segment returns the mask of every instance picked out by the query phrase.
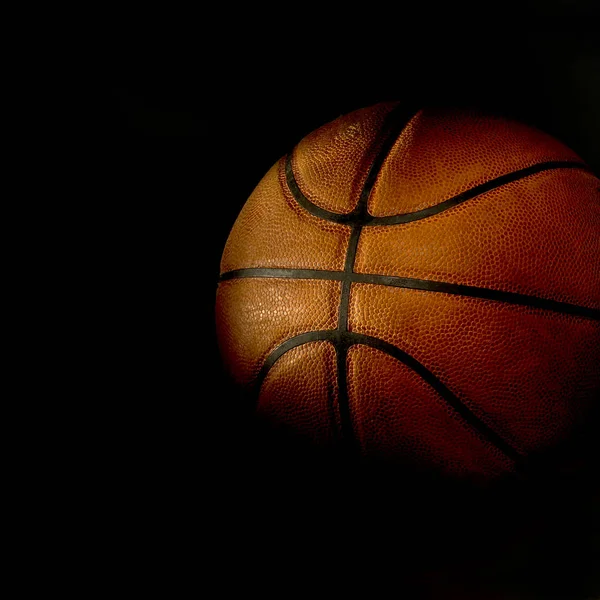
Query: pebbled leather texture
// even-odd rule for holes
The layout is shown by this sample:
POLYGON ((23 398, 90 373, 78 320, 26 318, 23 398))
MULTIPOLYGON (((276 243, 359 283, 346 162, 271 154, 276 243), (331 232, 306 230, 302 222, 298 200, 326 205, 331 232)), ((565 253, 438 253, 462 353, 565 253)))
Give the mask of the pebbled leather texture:
POLYGON ((321 219, 310 214, 298 205, 285 185, 284 165, 282 160, 271 168, 248 199, 235 222, 225 247, 221 263, 221 274, 235 269, 264 267, 281 268, 343 270, 346 249, 350 235, 350 227, 321 219))
POLYGON ((398 136, 385 146, 391 120, 402 103, 386 102, 345 115, 309 134, 264 176, 240 213, 224 249, 216 301, 217 334, 223 359, 236 383, 255 394, 257 411, 268 421, 326 448, 350 440, 360 456, 399 462, 457 477, 496 477, 515 470, 518 460, 554 447, 568 437, 600 395, 600 183, 573 151, 541 131, 506 119, 467 111, 424 109, 411 114, 398 136), (495 179, 545 163, 549 166, 494 183, 495 179), (286 160, 295 184, 308 203, 301 205, 286 173, 286 160), (418 289, 430 281, 455 286, 452 290, 418 289), (490 184, 455 204, 451 200, 483 184, 490 184), (404 222, 377 222, 402 215, 404 222))
POLYGON ((467 473, 490 474, 499 474, 511 467, 510 461, 490 443, 464 422, 426 382, 407 366, 377 349, 358 344, 351 347, 348 358, 349 399, 352 412, 355 416, 356 435, 364 452, 371 455, 401 456, 408 460, 430 463, 458 476, 467 473))
POLYGON ((397 140, 380 172, 376 189, 369 199, 369 212, 376 217, 416 211, 439 203, 477 185, 506 174, 542 162, 562 160, 579 160, 578 156, 571 150, 546 134, 523 124, 515 122, 508 123, 502 118, 454 110, 421 110, 413 117, 397 140))
POLYGON ((335 347, 331 343, 324 341, 307 343, 292 349, 285 353, 270 369, 262 385, 257 409, 266 421, 276 428, 289 428, 320 446, 332 446, 336 440, 337 432, 340 428, 335 347))
POLYGON ((546 444, 558 441, 571 424, 585 413, 586 404, 594 400, 593 392, 600 387, 597 358, 600 345, 600 325, 588 319, 483 299, 358 283, 353 286, 350 302, 350 330, 382 339, 404 350, 444 381, 449 383, 462 402, 518 450, 526 453, 546 444))
POLYGON ((381 103, 369 109, 362 109, 336 119, 330 126, 320 128, 307 136, 299 143, 292 156, 292 161, 299 185, 306 197, 319 207, 339 213, 348 213, 355 208, 370 167, 382 139, 377 135, 381 129, 385 118, 398 102, 381 103))
POLYGON ((224 360, 236 382, 243 386, 250 386, 256 379, 268 355, 286 340, 306 332, 334 329, 336 325, 341 284, 336 281, 291 280, 283 279, 255 279, 249 278, 226 281, 219 283, 217 331, 220 347, 224 360))
POLYGON ((429 279, 526 294, 600 309, 598 289, 600 278, 600 208, 597 177, 585 171, 557 169, 538 173, 477 196, 451 209, 421 220, 394 226, 376 226, 365 228, 360 237, 355 266, 355 272, 429 279))

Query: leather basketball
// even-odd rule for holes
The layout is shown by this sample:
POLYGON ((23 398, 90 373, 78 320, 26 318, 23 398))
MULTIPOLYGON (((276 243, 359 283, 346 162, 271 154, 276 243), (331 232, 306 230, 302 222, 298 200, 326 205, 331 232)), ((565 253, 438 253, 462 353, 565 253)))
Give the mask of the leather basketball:
POLYGON ((467 111, 432 109, 412 110, 398 102, 386 102, 344 115, 309 134, 267 172, 240 212, 224 248, 216 300, 216 328, 223 360, 236 384, 250 393, 260 417, 323 448, 349 447, 359 457, 397 461, 455 477, 494 477, 515 471, 520 462, 566 440, 600 396, 600 181, 573 151, 544 132, 509 119, 467 111))

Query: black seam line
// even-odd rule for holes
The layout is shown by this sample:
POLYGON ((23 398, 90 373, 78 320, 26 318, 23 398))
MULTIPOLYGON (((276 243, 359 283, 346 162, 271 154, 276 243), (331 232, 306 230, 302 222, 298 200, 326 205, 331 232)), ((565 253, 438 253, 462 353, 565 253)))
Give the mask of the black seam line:
MULTIPOLYGON (((485 288, 427 280, 389 276, 364 274, 335 271, 316 270, 280 269, 257 268, 255 269, 241 269, 224 273, 221 277, 221 281, 238 278, 282 278, 327 280, 380 285, 434 292, 439 292, 532 307, 596 320, 600 320, 600 309, 589 308, 564 302, 541 298, 524 294, 496 290, 485 288)), ((344 318, 347 323, 347 313, 344 318)))
MULTIPOLYGON (((285 168, 287 184, 296 201, 311 214, 325 220, 343 224, 352 224, 359 223, 363 226, 372 226, 393 225, 417 221, 441 213, 477 196, 507 184, 547 170, 564 169, 579 169, 590 171, 589 167, 583 163, 571 161, 550 161, 541 163, 506 174, 474 187, 453 197, 433 206, 415 212, 381 217, 375 217, 370 215, 365 211, 363 215, 358 208, 347 214, 336 213, 319 207, 305 197, 295 179, 291 162, 291 153, 287 156, 285 168)), ((375 177, 372 183, 374 185, 375 177)))
POLYGON ((344 271, 315 270, 301 269, 263 268, 243 268, 226 272, 221 275, 219 281, 223 281, 240 278, 281 278, 304 279, 345 280, 348 276, 344 271))
POLYGON ((541 163, 506 174, 472 188, 438 204, 412 213, 382 217, 372 217, 368 225, 392 225, 421 220, 448 210, 475 197, 514 182, 544 171, 562 169, 580 169, 589 171, 589 167, 582 163, 571 161, 550 161, 541 163))
POLYGON ((353 213, 356 216, 355 225, 363 225, 372 218, 369 214, 367 208, 370 195, 386 159, 389 155, 392 149, 408 125, 418 113, 411 105, 404 106, 400 104, 392 111, 387 116, 381 132, 386 136, 373 162, 370 167, 357 205, 353 213))
MULTIPOLYGON (((379 350, 403 363, 415 372, 442 397, 445 402, 449 405, 461 416, 463 420, 505 455, 513 461, 521 461, 524 456, 493 429, 477 416, 435 375, 414 357, 393 345, 380 339, 365 335, 336 329, 330 330, 313 331, 296 336, 288 340, 275 349, 267 358, 259 374, 255 383, 258 393, 268 372, 279 358, 292 349, 310 342, 325 341, 331 342, 335 345, 338 357, 338 369, 342 368, 342 374, 346 376, 346 360, 348 349, 353 345, 362 344, 379 350), (343 369, 340 363, 343 359, 343 369)), ((338 375, 339 396, 341 396, 343 387, 347 385, 345 376, 341 380, 338 375)), ((350 418, 349 412, 344 416, 340 415, 341 418, 350 418)))
POLYGON ((345 224, 357 225, 369 222, 372 218, 367 211, 367 202, 384 162, 392 148, 408 124, 419 112, 413 106, 400 104, 387 115, 378 135, 378 139, 374 143, 380 143, 383 137, 383 142, 368 172, 356 207, 350 213, 338 213, 321 208, 308 199, 301 190, 295 177, 292 162, 293 149, 286 157, 285 164, 285 172, 287 185, 295 200, 311 214, 325 220, 345 224))
POLYGON ((359 239, 362 228, 356 225, 352 230, 347 251, 345 264, 343 282, 340 301, 340 307, 338 317, 338 329, 343 330, 348 330, 349 305, 350 287, 352 282, 353 268, 359 239))
MULTIPOLYGON (((415 113, 411 106, 399 105, 387 115, 374 143, 379 147, 365 179, 357 205, 350 215, 351 219, 352 229, 346 253, 344 272, 348 277, 343 280, 338 315, 338 332, 341 337, 348 331, 348 325, 350 294, 352 281, 350 277, 353 272, 359 240, 362 230, 362 224, 368 220, 368 200, 382 167, 392 148, 410 120, 414 117, 415 113)), ((348 396, 347 369, 347 347, 339 341, 335 344, 337 356, 337 372, 339 392, 339 407, 341 436, 344 444, 353 452, 358 452, 358 442, 354 431, 353 422, 348 396)), ((289 162, 291 172, 291 158, 289 162)))

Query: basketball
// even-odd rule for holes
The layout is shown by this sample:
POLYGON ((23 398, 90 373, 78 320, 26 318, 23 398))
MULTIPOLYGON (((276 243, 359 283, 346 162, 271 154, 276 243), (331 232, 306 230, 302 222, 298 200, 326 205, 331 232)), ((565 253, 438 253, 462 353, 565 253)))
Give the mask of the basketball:
POLYGON ((361 460, 382 460, 454 478, 492 479, 517 472, 532 457, 553 449, 571 437, 600 398, 600 181, 576 153, 543 131, 505 117, 467 110, 409 107, 400 102, 385 102, 340 116, 304 137, 264 175, 240 212, 224 247, 216 296, 216 330, 223 362, 234 383, 244 392, 262 421, 317 448, 342 451, 361 460))

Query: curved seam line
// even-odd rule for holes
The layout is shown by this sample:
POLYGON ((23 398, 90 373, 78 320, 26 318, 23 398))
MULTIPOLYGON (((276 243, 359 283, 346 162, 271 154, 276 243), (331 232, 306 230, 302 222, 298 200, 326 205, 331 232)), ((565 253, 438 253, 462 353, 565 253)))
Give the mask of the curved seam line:
POLYGON ((562 169, 580 169, 591 173, 590 168, 584 163, 573 161, 547 161, 510 172, 468 189, 452 197, 432 206, 413 212, 387 216, 373 216, 368 214, 361 219, 361 211, 357 210, 358 206, 349 213, 336 213, 320 207, 306 197, 300 188, 295 178, 290 153, 285 160, 285 172, 288 189, 297 203, 311 214, 325 220, 341 224, 352 224, 359 223, 365 226, 389 226, 422 220, 441 213, 478 196, 523 179, 541 172, 562 169))
POLYGON ((342 353, 345 358, 348 350, 351 346, 362 344, 383 352, 405 365, 415 373, 431 387, 463 420, 465 424, 469 426, 514 462, 524 459, 522 453, 517 450, 474 413, 435 375, 413 356, 386 341, 363 334, 336 330, 320 330, 301 334, 287 340, 272 351, 265 361, 255 381, 257 396, 269 372, 276 362, 289 351, 295 348, 311 342, 327 341, 333 343, 337 353, 340 345, 343 349, 342 353))
POLYGON ((411 115, 409 119, 403 123, 397 135, 392 138, 389 129, 389 123, 394 121, 397 114, 411 107, 404 107, 399 103, 385 115, 379 129, 367 151, 374 150, 379 143, 381 147, 376 151, 372 162, 367 171, 360 195, 354 208, 346 213, 339 213, 320 207, 302 191, 296 178, 293 162, 295 153, 298 148, 298 144, 285 157, 284 172, 288 189, 297 203, 311 214, 326 220, 342 224, 354 224, 359 221, 363 211, 360 204, 365 204, 383 165, 383 161, 400 138, 410 123, 422 110, 410 110, 411 115), (373 166, 377 164, 383 153, 383 159, 373 178, 373 166), (385 150, 386 142, 391 141, 390 147, 385 150))

